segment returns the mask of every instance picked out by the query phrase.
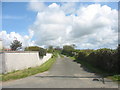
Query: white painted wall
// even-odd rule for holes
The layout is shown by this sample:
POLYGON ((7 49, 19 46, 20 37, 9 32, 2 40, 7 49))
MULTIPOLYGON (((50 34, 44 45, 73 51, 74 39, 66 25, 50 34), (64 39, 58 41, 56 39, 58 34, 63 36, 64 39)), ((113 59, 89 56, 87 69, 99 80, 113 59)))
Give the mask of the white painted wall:
POLYGON ((3 53, 0 52, 0 75, 2 72, 2 61, 3 57, 2 59, 3 53))
POLYGON ((0 51, 3 49, 2 40, 0 40, 0 51))
POLYGON ((40 60, 38 52, 11 52, 13 53, 9 52, 4 53, 5 55, 4 54, 5 60, 4 58, 5 62, 4 65, 5 63, 5 72, 10 72, 16 70, 21 70, 26 68, 39 66, 51 58, 52 54, 48 54, 47 52, 46 56, 45 56, 41 59, 40 60))

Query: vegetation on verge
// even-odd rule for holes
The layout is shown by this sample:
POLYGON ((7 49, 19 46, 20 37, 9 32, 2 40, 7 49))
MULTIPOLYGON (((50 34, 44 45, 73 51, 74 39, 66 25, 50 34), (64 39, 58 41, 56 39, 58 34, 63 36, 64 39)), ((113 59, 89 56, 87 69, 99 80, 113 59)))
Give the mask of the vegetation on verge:
POLYGON ((94 67, 102 70, 112 74, 118 74, 119 73, 118 70, 118 60, 119 62, 118 57, 118 51, 116 50, 108 49, 104 48, 106 49, 91 50, 88 52, 87 53, 85 49, 85 51, 81 51, 78 53, 79 54, 75 56, 76 60, 80 60, 86 62, 90 64, 94 67))
POLYGON ((61 58, 64 58, 64 55, 60 54, 59 54, 61 58))
POLYGON ((67 56, 74 56, 73 51, 74 51, 74 47, 72 46, 67 45, 63 46, 62 54, 66 55, 67 56))
POLYGON ((39 51, 40 47, 36 46, 28 46, 30 47, 26 47, 25 50, 26 51, 39 51))
POLYGON ((114 76, 110 76, 106 77, 109 78, 115 81, 118 81, 120 84, 120 75, 112 75, 114 76))
POLYGON ((57 53, 54 53, 52 57, 53 58, 51 58, 46 62, 40 66, 30 68, 22 70, 12 72, 5 74, 4 73, 1 77, 0 75, 0 79, 2 76, 2 81, 14 80, 17 79, 24 78, 28 76, 35 75, 35 74, 43 72, 49 70, 53 64, 56 60, 57 56, 57 53))
POLYGON ((72 48, 72 46, 63 46, 62 54, 63 54, 71 58, 71 56, 75 58, 73 58, 77 63, 81 63, 81 65, 87 69, 88 69, 96 73, 98 73, 104 76, 109 76, 115 80, 116 80, 120 81, 120 72, 119 68, 120 64, 120 44, 119 47, 116 49, 109 49, 105 48, 94 50, 88 49, 84 50, 80 50, 72 48))
POLYGON ((68 56, 71 60, 75 60, 75 57, 71 56, 68 56))
POLYGON ((0 81, 2 81, 2 74, 0 74, 0 81))

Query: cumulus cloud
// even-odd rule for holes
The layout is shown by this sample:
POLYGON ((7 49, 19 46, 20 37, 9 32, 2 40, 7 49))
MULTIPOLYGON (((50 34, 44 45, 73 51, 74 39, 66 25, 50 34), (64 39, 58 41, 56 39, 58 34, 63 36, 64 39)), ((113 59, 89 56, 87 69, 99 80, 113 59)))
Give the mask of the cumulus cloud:
POLYGON ((12 42, 14 42, 12 41, 16 39, 19 40, 21 43, 22 41, 22 45, 23 47, 27 46, 31 46, 35 44, 36 43, 32 40, 31 40, 33 36, 33 31, 29 30, 29 35, 25 35, 23 36, 18 33, 14 32, 6 33, 8 32, 4 30, 0 32, 0 37, 3 41, 3 44, 5 48, 10 48, 11 41, 12 42))
POLYGON ((68 44, 75 44, 79 47, 77 48, 116 48, 116 47, 118 43, 118 15, 118 11, 114 9, 113 9, 106 5, 102 6, 99 4, 93 4, 86 6, 83 5, 79 7, 76 3, 72 2, 73 3, 61 3, 61 5, 56 3, 52 3, 49 5, 44 4, 46 3, 38 3, 37 0, 36 1, 29 3, 28 8, 29 9, 33 11, 38 12, 34 23, 29 29, 29 35, 20 35, 19 33, 13 32, 7 33, 7 31, 1 31, 0 34, 0 38, 3 39, 4 43, 4 46, 9 47, 10 43, 16 38, 23 43, 23 46, 39 45, 40 46, 53 45, 60 46, 68 44), (32 40, 33 36, 34 36, 36 40, 34 41, 32 40))
MULTIPOLYGON (((118 11, 106 5, 102 6, 99 4, 93 4, 83 7, 85 6, 76 7, 76 3, 62 3, 62 5, 61 5, 54 3, 51 4, 47 6, 43 3, 37 3, 38 7, 45 6, 45 8, 40 8, 34 10, 38 12, 36 19, 34 23, 31 27, 30 29, 33 31, 36 38, 36 42, 35 43, 39 45, 56 45, 75 44, 79 47, 77 48, 116 48, 118 40, 118 16, 118 11)), ((30 3, 33 5, 35 4, 30 3)))

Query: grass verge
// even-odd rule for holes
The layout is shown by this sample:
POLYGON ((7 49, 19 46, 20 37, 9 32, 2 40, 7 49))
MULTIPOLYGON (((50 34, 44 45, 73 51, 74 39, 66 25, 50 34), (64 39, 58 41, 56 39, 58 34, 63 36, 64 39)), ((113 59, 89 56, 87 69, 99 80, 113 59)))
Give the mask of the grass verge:
POLYGON ((0 73, 0 81, 2 81, 2 75, 0 73))
POLYGON ((69 57, 71 60, 75 60, 75 57, 73 57, 69 56, 69 57))
POLYGON ((53 64, 56 60, 57 56, 57 54, 55 54, 51 57, 53 58, 51 58, 46 62, 40 66, 35 67, 22 70, 11 72, 0 76, 0 78, 3 78, 0 80, 4 81, 13 80, 27 77, 32 75, 36 75, 35 74, 43 72, 49 70, 53 64))
POLYGON ((106 77, 115 81, 118 81, 120 84, 120 75, 115 75, 111 76, 106 77))
POLYGON ((61 58, 64 58, 64 55, 60 54, 59 54, 61 58))

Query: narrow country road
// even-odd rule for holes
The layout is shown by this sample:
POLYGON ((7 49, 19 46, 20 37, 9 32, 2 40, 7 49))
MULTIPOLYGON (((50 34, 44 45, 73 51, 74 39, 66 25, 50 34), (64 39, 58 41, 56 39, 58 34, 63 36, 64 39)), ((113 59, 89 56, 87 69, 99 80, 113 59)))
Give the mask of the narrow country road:
POLYGON ((80 65, 81 64, 78 64, 72 60, 68 59, 70 58, 65 57, 63 58, 58 58, 57 60, 49 71, 39 74, 34 75, 29 77, 17 80, 10 81, 6 82, 3 83, 3 88, 118 88, 118 84, 114 82, 110 81, 112 80, 105 79, 105 83, 104 85, 102 81, 93 81, 93 78, 97 78, 99 76, 97 76, 93 73, 91 73, 87 71, 84 70, 80 65))

